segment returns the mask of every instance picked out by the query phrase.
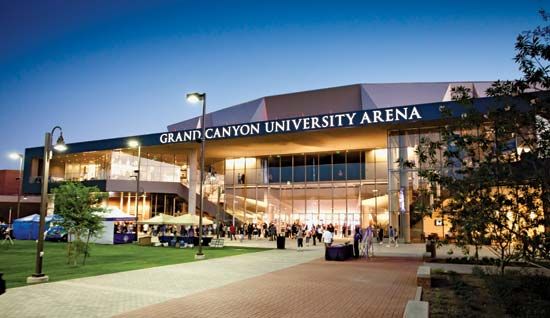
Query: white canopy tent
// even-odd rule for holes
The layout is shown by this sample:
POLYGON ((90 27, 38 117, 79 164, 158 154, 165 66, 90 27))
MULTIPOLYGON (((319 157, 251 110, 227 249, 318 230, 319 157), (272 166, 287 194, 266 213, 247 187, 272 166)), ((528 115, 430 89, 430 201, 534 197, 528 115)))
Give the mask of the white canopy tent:
MULTIPOLYGON (((196 215, 186 214, 178 217, 175 217, 175 222, 177 222, 173 224, 192 225, 199 225, 200 216, 196 215)), ((202 220, 202 224, 205 225, 211 225, 214 223, 213 222, 205 217, 203 217, 202 220)))
POLYGON ((161 213, 156 216, 147 220, 140 221, 137 223, 142 224, 151 224, 155 225, 170 224, 176 224, 175 221, 176 218, 170 215, 169 215, 161 213))
POLYGON ((126 234, 116 234, 122 238, 115 239, 115 230, 114 226, 116 221, 128 222, 135 221, 135 216, 126 213, 122 211, 117 208, 108 207, 105 212, 101 212, 95 213, 103 218, 103 231, 101 235, 97 237, 90 239, 90 241, 95 243, 102 244, 110 244, 131 242, 134 240, 135 234, 130 233, 126 234))

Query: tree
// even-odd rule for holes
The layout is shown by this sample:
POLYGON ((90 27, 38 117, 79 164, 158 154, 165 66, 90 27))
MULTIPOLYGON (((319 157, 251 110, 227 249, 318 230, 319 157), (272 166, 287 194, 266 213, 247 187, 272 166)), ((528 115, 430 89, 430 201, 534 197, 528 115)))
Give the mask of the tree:
POLYGON ((433 208, 443 211, 449 218, 459 246, 473 244, 476 249, 476 260, 478 248, 485 243, 489 243, 488 248, 500 259, 501 273, 509 262, 521 258, 528 258, 541 253, 528 253, 528 247, 533 248, 532 240, 537 234, 534 230, 545 223, 543 204, 541 198, 545 188, 533 176, 539 172, 526 171, 524 165, 525 154, 538 149, 529 147, 540 143, 540 137, 533 138, 537 129, 537 119, 532 113, 532 104, 523 103, 521 98, 494 98, 495 103, 485 110, 480 110, 474 106, 471 91, 463 86, 453 90, 453 99, 462 105, 461 115, 457 118, 450 107, 441 106, 442 116, 448 118, 449 124, 440 129, 441 140, 434 141, 424 138, 416 149, 420 163, 419 174, 429 186, 425 190, 432 196, 436 196, 434 184, 443 188, 443 196, 438 200, 433 200, 433 208), (441 153, 442 160, 437 156, 441 153))
POLYGON ((424 190, 426 194, 419 204, 426 207, 424 200, 435 197, 434 185, 443 187, 442 196, 433 202, 423 213, 430 214, 435 210, 440 210, 449 217, 459 245, 473 244, 477 247, 486 242, 490 242, 489 248, 499 257, 502 272, 511 260, 522 258, 529 260, 550 257, 550 94, 546 91, 550 90, 550 28, 548 15, 542 10, 541 15, 546 25, 520 34, 517 39, 515 60, 523 74, 522 78, 514 81, 496 81, 486 93, 493 98, 494 104, 483 111, 473 106, 473 94, 468 88, 458 87, 453 90, 453 99, 463 106, 457 118, 456 108, 441 106, 440 111, 450 124, 441 128, 441 140, 422 139, 417 149, 419 160, 419 175, 426 180, 424 190), (441 160, 437 155, 442 152, 441 160))
POLYGON ((106 194, 101 192, 97 187, 88 187, 76 182, 68 182, 61 185, 52 191, 55 195, 55 205, 56 213, 63 217, 60 223, 68 232, 69 238, 67 248, 67 262, 76 265, 79 256, 84 253, 83 265, 88 254, 88 247, 89 239, 100 234, 103 227, 102 219, 98 212, 103 212, 104 208, 100 206, 101 202, 106 198, 106 194), (86 238, 85 243, 82 238, 86 238))

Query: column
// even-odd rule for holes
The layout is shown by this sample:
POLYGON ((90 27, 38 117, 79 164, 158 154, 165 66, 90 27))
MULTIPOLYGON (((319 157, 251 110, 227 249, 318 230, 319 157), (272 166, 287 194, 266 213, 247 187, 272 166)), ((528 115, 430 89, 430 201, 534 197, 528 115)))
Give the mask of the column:
MULTIPOLYGON (((125 211, 129 214, 133 214, 131 213, 132 211, 131 196, 131 192, 128 192, 127 203, 127 211, 125 211)), ((135 211, 134 209, 133 211, 135 211)))
MULTIPOLYGON (((400 165, 399 178, 398 207, 399 215, 401 216, 399 225, 400 237, 403 238, 405 243, 410 243, 410 214, 408 200, 408 169, 400 165), (401 200, 404 200, 402 205, 401 200), (404 211, 402 210, 404 204, 404 211)), ((399 157, 404 160, 408 160, 408 156, 406 144, 406 136, 403 134, 399 134, 399 157)))
POLYGON ((120 201, 119 208, 122 212, 124 209, 123 210, 124 203, 123 201, 124 197, 124 192, 121 192, 120 195, 120 201))
POLYGON ((196 194, 198 178, 197 179, 198 159, 198 149, 194 149, 189 152, 188 159, 189 160, 188 165, 188 175, 187 173, 188 179, 188 213, 195 216, 197 203, 196 200, 197 195, 196 194))

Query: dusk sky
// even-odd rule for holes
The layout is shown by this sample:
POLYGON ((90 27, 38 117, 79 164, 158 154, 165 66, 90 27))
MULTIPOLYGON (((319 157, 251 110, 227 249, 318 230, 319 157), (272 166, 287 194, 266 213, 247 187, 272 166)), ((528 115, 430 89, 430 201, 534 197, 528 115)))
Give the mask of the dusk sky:
POLYGON ((522 31, 531 29, 541 23, 537 11, 549 3, 542 1, 383 1, 272 1, 18 1, 0 0, 0 158, 0 169, 16 169, 18 164, 7 157, 8 153, 43 144, 44 133, 56 125, 62 126, 66 143, 166 131, 166 125, 199 115, 200 107, 185 102, 185 93, 193 91, 207 92, 208 112, 264 96, 359 83, 449 81, 513 79, 520 75, 513 61, 515 37, 522 31))

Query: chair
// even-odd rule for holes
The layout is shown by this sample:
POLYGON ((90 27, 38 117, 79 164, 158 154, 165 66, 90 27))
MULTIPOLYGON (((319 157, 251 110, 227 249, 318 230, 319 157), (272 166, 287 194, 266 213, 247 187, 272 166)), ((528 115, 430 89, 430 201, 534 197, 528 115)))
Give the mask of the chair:
POLYGON ((154 246, 161 246, 161 244, 158 236, 152 236, 151 239, 151 244, 154 246))
POLYGON ((216 248, 223 248, 224 246, 224 239, 212 239, 210 243, 210 246, 216 248))

